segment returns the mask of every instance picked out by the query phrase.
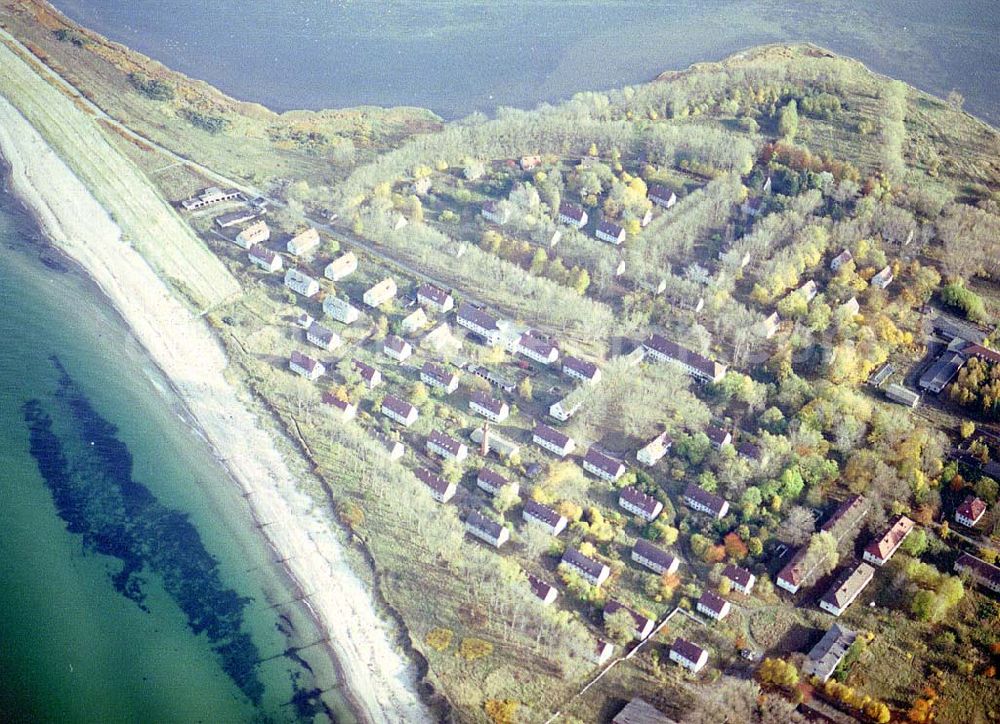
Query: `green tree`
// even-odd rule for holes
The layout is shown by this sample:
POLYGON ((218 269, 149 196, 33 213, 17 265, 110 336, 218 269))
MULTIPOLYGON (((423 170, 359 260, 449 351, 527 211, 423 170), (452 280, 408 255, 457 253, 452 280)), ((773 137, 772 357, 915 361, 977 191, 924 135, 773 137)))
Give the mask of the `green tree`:
POLYGON ((604 615, 604 629, 609 639, 621 645, 625 645, 634 638, 635 621, 629 611, 624 609, 620 609, 612 613, 604 615))
POLYGON ((527 401, 531 401, 533 398, 533 386, 530 378, 526 376, 517 384, 517 390, 520 397, 527 401))
POLYGON ((797 105, 796 101, 792 99, 783 107, 779 113, 778 124, 778 133, 784 139, 789 141, 793 140, 798 130, 799 120, 797 105))

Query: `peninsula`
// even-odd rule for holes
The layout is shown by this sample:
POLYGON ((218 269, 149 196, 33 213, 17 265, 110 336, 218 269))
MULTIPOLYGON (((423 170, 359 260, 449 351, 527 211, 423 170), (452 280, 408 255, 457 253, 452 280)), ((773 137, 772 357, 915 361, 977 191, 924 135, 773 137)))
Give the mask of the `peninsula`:
POLYGON ((1000 709, 1000 579, 995 538, 1000 529, 1000 146, 997 131, 959 108, 813 45, 765 46, 609 93, 582 92, 560 104, 446 123, 425 110, 366 108, 280 114, 235 100, 72 23, 40 1, 0 0, 0 155, 9 163, 11 186, 51 239, 95 281, 172 384, 232 477, 328 638, 361 721, 841 721, 978 721, 1000 709))

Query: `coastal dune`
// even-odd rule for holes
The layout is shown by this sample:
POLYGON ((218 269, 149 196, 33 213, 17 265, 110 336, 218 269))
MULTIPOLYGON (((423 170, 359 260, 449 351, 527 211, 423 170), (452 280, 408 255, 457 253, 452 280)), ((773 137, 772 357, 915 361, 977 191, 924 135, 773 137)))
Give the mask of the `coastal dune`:
MULTIPOLYGON (((337 658, 348 696, 361 720, 377 722, 422 722, 432 718, 415 691, 415 669, 390 643, 391 630, 373 611, 370 595, 344 558, 342 546, 332 530, 331 514, 298 489, 294 478, 272 441, 223 375, 227 365, 225 353, 206 323, 190 311, 164 283, 111 216, 78 177, 15 106, 0 95, 0 154, 11 166, 11 188, 33 214, 52 242, 81 265, 119 312, 142 345, 169 380, 215 452, 244 491, 263 532, 305 595, 337 658)), ((90 124, 92 120, 80 114, 66 122, 90 124)), ((100 165, 100 159, 75 160, 100 165)), ((70 112, 77 110, 65 99, 70 112)))

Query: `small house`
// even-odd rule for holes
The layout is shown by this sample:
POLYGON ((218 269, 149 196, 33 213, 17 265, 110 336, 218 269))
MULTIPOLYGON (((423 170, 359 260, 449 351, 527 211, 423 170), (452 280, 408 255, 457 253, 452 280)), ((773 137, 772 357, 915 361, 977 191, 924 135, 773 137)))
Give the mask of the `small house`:
POLYGON ((465 523, 465 531, 496 548, 501 547, 510 537, 509 530, 498 522, 490 519, 475 510, 468 514, 465 523))
POLYGON ((411 356, 413 351, 409 342, 396 335, 388 335, 383 342, 383 353, 395 360, 399 362, 403 362, 411 356))
POLYGON ((708 653, 700 647, 679 637, 672 644, 669 654, 669 658, 679 664, 693 673, 698 673, 707 664, 708 658, 708 653))
POLYGON ((602 665, 609 660, 613 653, 614 649, 613 644, 598 638, 591 656, 592 660, 598 665, 602 665))
MULTIPOLYGON (((496 495, 504 485, 512 484, 506 477, 486 467, 481 467, 478 472, 476 481, 479 488, 491 495, 496 495)), ((519 489, 518 483, 513 483, 515 494, 519 489)))
POLYGON ((357 406, 346 399, 342 399, 328 391, 325 391, 322 396, 322 402, 336 410, 339 417, 342 421, 349 421, 355 418, 357 411, 357 406))
POLYGON ((601 370, 595 363, 572 356, 565 356, 562 360, 562 372, 568 377, 592 384, 599 382, 601 378, 601 370))
POLYGON ((475 391, 470 395, 469 406, 470 410, 480 415, 493 422, 499 423, 505 421, 509 415, 509 406, 502 400, 493 398, 485 393, 480 391, 475 391))
POLYGON ((721 574, 730 581, 733 589, 746 595, 750 595, 756 580, 756 576, 745 568, 732 564, 728 564, 721 574))
POLYGON ((651 440, 642 448, 637 453, 637 458, 638 462, 646 466, 653 466, 666 455, 672 445, 673 440, 668 433, 662 432, 651 440))
POLYGON ((603 218, 598 224, 595 233, 596 238, 602 241, 616 245, 620 245, 625 241, 626 233, 624 227, 612 221, 603 218))
POLYGON ((796 291, 804 298, 807 303, 812 301, 817 295, 819 290, 816 282, 810 279, 801 285, 796 291))
POLYGON ((663 509, 663 503, 632 486, 626 486, 619 492, 619 506, 630 513, 639 517, 648 522, 656 519, 663 509))
POLYGON ((255 244, 250 250, 248 255, 249 261, 259 268, 271 273, 281 270, 283 265, 282 259, 279 254, 259 244, 255 244))
POLYGON ((297 351, 293 351, 290 357, 289 366, 292 371, 309 380, 314 381, 325 373, 325 367, 322 363, 303 354, 297 351))
POLYGON ((820 600, 819 607, 836 616, 840 616, 856 599, 873 578, 875 569, 867 563, 862 562, 853 567, 847 567, 837 578, 832 586, 820 600))
POLYGON ((697 611, 717 621, 721 621, 731 612, 731 606, 729 602, 714 592, 705 590, 702 594, 697 602, 696 607, 697 611))
POLYGON ((323 310, 325 314, 346 325, 351 324, 359 318, 360 314, 359 310, 351 305, 348 301, 332 295, 324 297, 323 304, 323 310))
POLYGON ((214 223, 220 229, 227 229, 251 221, 256 218, 257 214, 256 210, 246 209, 223 214, 215 218, 214 223))
POLYGON ((657 334, 652 334, 643 346, 646 355, 659 362, 670 362, 678 365, 688 373, 699 381, 716 383, 722 380, 728 368, 726 366, 687 349, 657 334))
POLYGON ((648 191, 648 198, 652 203, 665 209, 671 208, 677 201, 677 196, 673 191, 661 185, 652 185, 648 191))
POLYGON ((319 283, 313 278, 297 269, 291 268, 286 271, 284 279, 284 285, 293 291, 307 298, 311 298, 320 292, 319 283))
POLYGON ((620 611, 626 611, 631 617, 635 623, 633 630, 633 636, 636 640, 641 641, 647 638, 652 632, 655 627, 655 621, 643 615, 614 599, 609 599, 605 605, 603 611, 605 618, 620 611))
POLYGON ((588 220, 588 214, 581 206, 567 202, 562 202, 559 207, 558 222, 573 226, 579 229, 585 226, 588 220))
POLYGON ((400 325, 400 329, 403 334, 412 335, 426 327, 429 321, 423 309, 418 308, 412 312, 401 320, 400 325))
POLYGON ((487 220, 499 225, 503 225, 509 220, 510 214, 510 205, 492 200, 487 200, 481 207, 481 216, 487 220))
POLYGON ((377 432, 374 436, 376 440, 384 449, 390 461, 396 461, 402 458, 405 453, 405 446, 398 440, 377 432))
POLYGON ((886 289, 891 283, 895 279, 890 267, 887 265, 871 278, 870 283, 873 288, 886 289))
POLYGON ((853 261, 853 256, 849 249, 845 249, 830 261, 830 269, 835 272, 839 270, 846 263, 853 261))
POLYGON ((432 498, 440 503, 446 503, 455 495, 457 488, 455 484, 451 483, 436 475, 426 468, 420 468, 415 472, 416 477, 429 488, 432 498))
POLYGON ((955 514, 955 520, 959 523, 968 527, 975 527, 983 517, 987 509, 987 504, 981 499, 969 494, 957 508, 955 514))
POLYGON ((890 528, 879 538, 869 543, 864 550, 863 559, 867 562, 880 567, 886 564, 913 529, 915 523, 906 516, 900 516, 890 528))
POLYGON ((704 431, 714 449, 721 450, 724 446, 732 444, 732 436, 730 432, 713 425, 708 425, 704 431))
POLYGON ((394 298, 397 292, 397 287, 394 278, 388 277, 369 288, 363 295, 363 303, 372 308, 377 308, 394 298))
POLYGON ((843 310, 843 313, 853 317, 860 314, 860 304, 857 299, 858 298, 852 296, 851 298, 839 306, 837 310, 843 310))
POLYGON ((375 388, 382 384, 382 377, 380 371, 374 367, 356 358, 352 359, 352 368, 358 373, 368 389, 370 390, 375 388))
POLYGON ((639 537, 633 547, 631 554, 632 560, 660 575, 675 573, 679 567, 679 559, 646 540, 639 537))
POLYGON ((354 252, 347 252, 329 263, 324 270, 324 276, 331 281, 338 282, 346 278, 355 272, 358 267, 358 258, 354 252))
POLYGON ((760 322, 760 328, 762 335, 766 339, 770 339, 774 337, 780 327, 781 320, 777 312, 773 312, 773 313, 760 322))
POLYGON ((447 394, 451 394, 458 388, 459 380, 458 375, 449 371, 443 367, 434 363, 426 361, 421 369, 420 376, 421 381, 427 385, 434 388, 443 390, 447 394))
POLYGON ((306 333, 307 340, 314 345, 322 349, 329 351, 334 349, 341 344, 340 337, 332 331, 313 321, 306 333))
POLYGON ((418 411, 413 405, 393 395, 386 395, 382 402, 380 410, 383 415, 406 427, 410 427, 418 418, 418 411))
POLYGON ((537 445, 551 452, 561 458, 573 452, 575 448, 575 441, 567 435, 545 424, 537 423, 533 431, 533 442, 537 445))
POLYGON ((249 225, 238 233, 234 240, 237 245, 244 249, 248 250, 256 244, 262 244, 270 239, 270 230, 267 224, 264 220, 260 220, 249 225))
POLYGON ((625 465, 620 461, 605 454, 596 448, 592 446, 587 452, 583 460, 583 469, 601 479, 611 482, 617 481, 626 471, 625 465))
POLYGON ((1000 592, 1000 568, 970 554, 962 553, 955 562, 954 569, 958 573, 969 576, 972 580, 994 592, 1000 592))
POLYGON ((441 313, 448 313, 454 306, 454 300, 451 293, 432 284, 428 283, 424 283, 417 289, 417 297, 418 303, 432 308, 441 313))
POLYGON ((802 668, 803 673, 809 676, 816 676, 823 684, 831 677, 857 638, 857 634, 853 631, 842 627, 835 622, 808 654, 802 668))
POLYGON ((457 324, 481 336, 491 345, 497 345, 500 340, 500 332, 497 319, 481 309, 467 302, 460 305, 456 317, 457 324))
POLYGON ((539 338, 533 335, 529 332, 525 332, 520 337, 517 343, 517 351, 521 354, 533 360, 542 364, 553 364, 558 358, 558 350, 556 346, 545 340, 539 338))
POLYGON ((685 504, 689 507, 695 510, 709 515, 714 518, 719 519, 724 518, 729 509, 729 503, 721 497, 711 493, 692 483, 686 487, 683 497, 685 504))
POLYGON ((919 394, 899 384, 893 383, 887 386, 885 392, 887 398, 893 401, 911 408, 917 407, 921 399, 919 394))
POLYGON ((605 565, 581 553, 576 548, 567 547, 560 562, 576 573, 593 586, 599 586, 610 576, 610 569, 605 565))
POLYGON ((541 601, 543 605, 547 606, 553 603, 558 596, 557 588, 528 573, 527 578, 530 589, 533 595, 541 601))
POLYGON ((564 398, 553 403, 549 408, 549 414, 557 420, 564 422, 568 420, 580 409, 583 400, 582 396, 572 392, 564 398))
POLYGON ((550 507, 528 498, 524 505, 522 513, 522 517, 525 522, 541 526, 544 529, 551 535, 556 536, 565 529, 568 522, 566 518, 550 507))
POLYGON ((435 430, 431 432, 427 439, 426 448, 429 453, 433 453, 443 458, 460 462, 467 458, 468 454, 468 449, 466 445, 445 434, 435 430))
POLYGON ((289 239, 286 245, 287 252, 295 256, 300 256, 308 253, 318 248, 320 242, 320 238, 316 229, 310 227, 289 239))

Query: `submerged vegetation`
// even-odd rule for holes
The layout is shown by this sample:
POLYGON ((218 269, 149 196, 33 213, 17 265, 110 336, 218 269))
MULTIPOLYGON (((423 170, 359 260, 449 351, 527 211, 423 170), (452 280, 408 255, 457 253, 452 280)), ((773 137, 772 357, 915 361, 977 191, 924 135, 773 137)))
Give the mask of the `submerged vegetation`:
POLYGON ((243 625, 243 614, 250 601, 223 585, 216 560, 203 546, 198 533, 185 514, 164 506, 143 484, 132 477, 132 459, 127 447, 117 436, 117 429, 98 413, 56 358, 52 360, 59 373, 58 388, 51 401, 31 400, 24 405, 24 418, 30 433, 30 451, 69 532, 80 536, 85 551, 119 560, 122 568, 111 576, 115 590, 145 608, 144 575, 155 575, 186 617, 193 634, 205 636, 219 656, 222 667, 249 700, 259 705, 264 689, 257 673, 259 652, 243 625))

